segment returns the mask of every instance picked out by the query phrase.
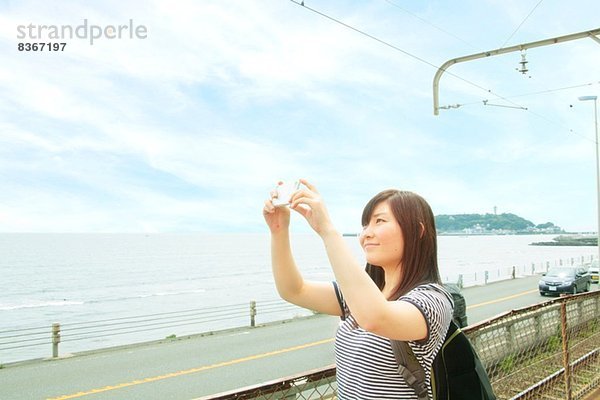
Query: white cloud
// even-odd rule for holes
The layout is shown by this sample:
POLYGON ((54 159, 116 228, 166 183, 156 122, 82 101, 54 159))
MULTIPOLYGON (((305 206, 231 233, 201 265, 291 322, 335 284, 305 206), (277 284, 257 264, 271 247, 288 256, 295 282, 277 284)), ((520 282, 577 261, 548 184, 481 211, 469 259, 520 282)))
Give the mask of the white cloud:
MULTIPOLYGON (((566 191, 587 186, 583 179, 552 183, 553 176, 569 176, 594 160, 589 142, 580 136, 590 136, 591 112, 582 102, 569 109, 576 96, 598 90, 598 85, 513 100, 530 108, 530 112, 481 106, 481 100, 494 96, 446 74, 441 80, 440 103, 477 103, 431 116, 431 82, 436 69, 292 3, 271 0, 264 2, 207 1, 199 2, 106 2, 99 4, 29 1, 5 5, 0 20, 0 48, 11 49, 0 66, 0 167, 9 172, 0 178, 5 194, 0 199, 0 230, 83 231, 255 230, 262 226, 260 204, 276 180, 306 177, 318 183, 337 222, 351 229, 363 204, 377 191, 392 186, 420 191, 441 211, 462 212, 487 210, 493 205, 516 208, 536 215, 563 218, 563 225, 594 226, 594 208, 572 214, 572 222, 559 205, 569 201, 569 193, 546 193, 546 213, 537 193, 556 184, 566 191), (148 39, 99 40, 91 47, 86 40, 70 40, 65 52, 36 54, 14 51, 16 24, 80 24, 84 20, 101 25, 126 23, 129 19, 148 27, 148 39), (548 168, 564 171, 564 175, 547 173, 548 168)), ((599 80, 594 68, 600 61, 596 43, 588 39, 527 52, 533 78, 524 77, 514 70, 520 57, 518 53, 454 66, 449 71, 505 97, 599 80)), ((325 1, 312 6, 434 64, 477 50, 384 2, 347 6, 325 1)), ((499 47, 534 4, 520 4, 511 8, 503 2, 468 2, 448 9, 436 4, 419 4, 411 11, 486 49, 499 47)), ((590 28, 595 2, 586 0, 568 5, 543 3, 510 41, 524 42, 590 28)), ((578 198, 593 197, 593 188, 576 193, 578 198)))

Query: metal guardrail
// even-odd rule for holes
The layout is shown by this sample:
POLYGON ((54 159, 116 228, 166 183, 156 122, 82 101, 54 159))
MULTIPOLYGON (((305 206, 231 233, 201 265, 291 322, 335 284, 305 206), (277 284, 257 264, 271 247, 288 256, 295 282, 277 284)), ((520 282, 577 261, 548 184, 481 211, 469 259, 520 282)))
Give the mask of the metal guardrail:
POLYGON ((553 261, 548 261, 536 263, 531 263, 527 265, 515 265, 491 271, 484 271, 446 275, 442 277, 445 282, 455 282, 461 287, 465 287, 484 284, 485 285, 492 282, 509 279, 514 279, 518 276, 528 276, 547 272, 552 267, 563 266, 582 265, 590 262, 594 259, 593 255, 587 256, 572 257, 564 259, 557 259, 553 261))
MULTIPOLYGON (((579 400, 600 386, 600 290, 588 293, 565 296, 536 305, 511 311, 475 325, 462 329, 472 342, 487 370, 498 400, 513 400, 545 398, 543 394, 550 394, 552 399, 579 400)), ((202 397, 197 400, 259 399, 263 400, 286 399, 336 399, 335 367, 331 366, 259 385, 228 392, 202 397)))
MULTIPOLYGON (((259 323, 268 322, 268 314, 281 314, 302 313, 309 315, 308 311, 279 299, 268 301, 225 305, 217 307, 192 309, 180 311, 159 313, 65 324, 55 323, 50 327, 45 326, 0 331, 0 366, 3 356, 17 349, 51 346, 53 358, 59 357, 59 344, 67 342, 81 342, 139 333, 144 332, 165 332, 165 328, 172 331, 183 326, 206 327, 203 332, 210 332, 214 322, 235 320, 239 321, 246 320, 251 328, 259 323), (258 322, 258 316, 263 317, 258 322)), ((175 338, 176 334, 171 334, 167 338, 175 338)), ((240 327, 241 323, 234 327, 240 327)), ((40 355, 44 352, 42 348, 40 355)))
MULTIPOLYGON (((44 346, 51 347, 51 353, 53 358, 60 357, 59 344, 67 342, 91 343, 100 339, 105 343, 109 342, 111 346, 135 343, 141 341, 134 335, 143 332, 151 332, 157 336, 147 340, 158 340, 180 336, 182 327, 193 328, 197 334, 214 331, 217 325, 226 321, 236 321, 236 325, 231 325, 227 327, 256 326, 258 317, 262 317, 260 323, 286 319, 299 315, 310 315, 310 311, 294 306, 279 299, 266 301, 232 304, 207 308, 202 308, 108 319, 75 323, 55 323, 51 326, 31 327, 0 331, 0 367, 6 360, 8 355, 18 349, 40 348, 44 346), (116 337, 126 338, 121 340, 111 339, 116 337), (247 325, 242 321, 249 321, 247 325), (171 332, 165 333, 168 328, 171 332)), ((448 282, 456 282, 462 287, 531 275, 541 272, 546 272, 551 266, 564 265, 583 264, 587 258, 591 262, 592 256, 575 257, 520 266, 514 266, 492 271, 446 276, 444 280, 448 282)), ((29 359, 47 356, 49 353, 43 350, 38 351, 34 349, 27 354, 37 354, 29 359)), ((12 361, 23 360, 10 357, 12 361)), ((189 336, 190 332, 182 335, 189 336)))

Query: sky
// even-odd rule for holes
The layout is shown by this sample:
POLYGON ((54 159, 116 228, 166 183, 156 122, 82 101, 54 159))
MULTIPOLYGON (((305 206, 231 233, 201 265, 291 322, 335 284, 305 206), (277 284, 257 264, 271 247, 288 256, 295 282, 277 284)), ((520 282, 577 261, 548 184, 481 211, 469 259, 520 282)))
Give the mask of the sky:
MULTIPOLYGON (((597 231, 597 183, 593 101, 578 101, 579 96, 600 95, 600 43, 588 38, 526 50, 528 73, 519 73, 520 51, 453 65, 441 76, 440 105, 462 105, 433 114, 433 76, 447 59, 599 28, 597 0, 466 0, 462 2, 385 0, 359 1, 306 0, 303 6, 290 0, 114 1, 0 1, 0 232, 268 232, 261 215, 264 201, 279 180, 307 179, 318 188, 339 231, 357 231, 363 206, 379 191, 390 188, 415 191, 427 199, 435 214, 492 213, 514 213, 537 224, 550 221, 570 231, 597 231), (19 51, 19 43, 67 43, 62 51, 19 51), (91 25, 103 30, 102 36, 91 40, 91 25)), ((310 230, 298 214, 291 221, 296 231, 310 230)))

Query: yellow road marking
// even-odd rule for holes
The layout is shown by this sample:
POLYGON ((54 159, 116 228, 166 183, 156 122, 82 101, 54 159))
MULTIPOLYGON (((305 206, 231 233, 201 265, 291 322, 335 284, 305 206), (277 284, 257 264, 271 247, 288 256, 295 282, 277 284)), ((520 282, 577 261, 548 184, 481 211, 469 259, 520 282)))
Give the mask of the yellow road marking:
POLYGON ((333 338, 323 340, 296 346, 250 356, 190 369, 180 371, 152 377, 145 378, 110 386, 106 386, 102 388, 92 389, 88 391, 55 397, 47 398, 47 400, 64 400, 76 398, 98 393, 104 392, 161 380, 167 379, 175 377, 204 371, 259 359, 312 347, 332 342, 333 338))
POLYGON ((483 306, 500 302, 518 297, 528 294, 533 293, 539 291, 536 289, 532 290, 531 290, 523 292, 513 295, 493 300, 485 302, 480 303, 466 307, 467 310, 483 306))
MULTIPOLYGON (((249 356, 232 360, 180 371, 152 377, 145 378, 110 386, 106 386, 102 388, 93 389, 83 392, 79 392, 72 394, 55 397, 45 399, 47 400, 65 400, 82 397, 89 395, 123 388, 142 384, 171 378, 190 374, 227 366, 233 365, 245 362, 264 358, 280 354, 291 352, 332 342, 335 338, 330 338, 319 341, 259 354, 249 356)), ((469 306, 466 309, 471 309, 491 304, 497 303, 532 293, 537 292, 537 289, 534 289, 509 296, 469 306)))

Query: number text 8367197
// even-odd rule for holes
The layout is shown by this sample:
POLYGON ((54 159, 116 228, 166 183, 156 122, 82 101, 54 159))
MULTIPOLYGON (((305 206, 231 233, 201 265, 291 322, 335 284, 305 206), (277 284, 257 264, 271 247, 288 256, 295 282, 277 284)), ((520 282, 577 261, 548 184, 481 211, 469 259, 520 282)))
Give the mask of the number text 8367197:
POLYGON ((53 51, 64 51, 67 43, 63 42, 62 43, 58 42, 45 42, 35 43, 23 42, 19 42, 17 46, 18 51, 34 52, 53 51))

